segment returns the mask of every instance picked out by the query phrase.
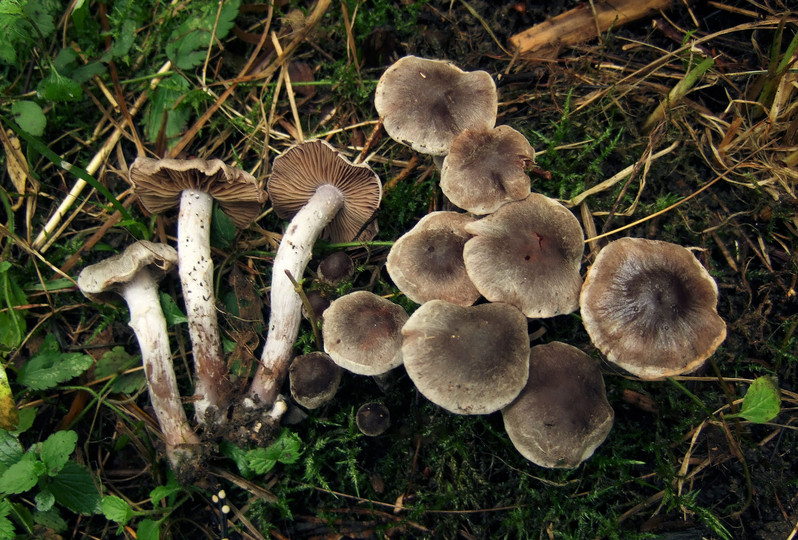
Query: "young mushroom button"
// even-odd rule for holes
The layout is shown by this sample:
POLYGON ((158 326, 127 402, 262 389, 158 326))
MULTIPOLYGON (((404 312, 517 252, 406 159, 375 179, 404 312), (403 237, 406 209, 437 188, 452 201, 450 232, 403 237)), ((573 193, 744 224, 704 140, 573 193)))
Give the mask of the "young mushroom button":
POLYGON ((584 248, 582 228, 574 215, 558 202, 542 195, 533 193, 523 200, 505 204, 494 213, 465 226, 465 230, 474 236, 466 242, 464 249, 464 261, 469 276, 480 293, 491 302, 506 302, 517 307, 529 318, 545 318, 576 311, 582 281, 579 271, 584 248))
POLYGON ((195 413, 199 423, 221 423, 225 417, 220 412, 226 406, 231 389, 228 378, 227 365, 222 353, 213 285, 213 264, 210 251, 210 230, 213 200, 217 200, 221 208, 238 228, 246 228, 259 213, 267 195, 258 187, 254 177, 240 169, 228 166, 219 160, 189 159, 154 159, 138 157, 130 167, 130 178, 139 199, 146 209, 153 213, 161 213, 179 205, 178 228, 178 245, 179 271, 186 308, 196 376, 195 383, 195 413))
POLYGON ((386 132, 395 140, 409 145, 418 152, 435 156, 446 155, 453 140, 459 133, 467 129, 489 129, 494 126, 498 108, 498 98, 495 83, 489 74, 483 71, 465 72, 449 62, 406 56, 396 62, 385 71, 378 82, 375 94, 375 108, 383 119, 386 132))
POLYGON ((662 241, 633 238, 621 238, 603 247, 587 274, 580 298, 582 321, 593 343, 613 363, 643 379, 658 379, 695 371, 726 338, 726 325, 717 312, 718 291, 716 283, 692 253, 682 246, 662 241))
POLYGON ((120 296, 126 301, 130 314, 129 324, 136 335, 139 344, 151 402, 165 439, 167 455, 173 468, 181 482, 190 481, 201 454, 195 450, 201 442, 189 424, 182 405, 173 368, 165 319, 160 304, 157 288, 157 281, 177 264, 177 253, 169 245, 140 241, 131 245, 123 252, 82 270, 77 281, 78 287, 85 296, 93 301, 106 302, 120 296))
POLYGON ((315 409, 331 400, 334 396, 339 386, 342 374, 342 369, 334 363, 328 354, 316 351, 295 357, 291 363, 289 370, 289 379, 291 395, 298 404, 307 409, 315 409))
POLYGON ((550 468, 572 468, 591 456, 595 450, 606 438, 613 424, 614 412, 608 402, 602 377, 597 362, 579 349, 561 342, 554 342, 533 347, 530 352, 529 379, 518 397, 502 411, 505 428, 516 449, 527 459, 540 466, 550 468))
POLYGON ((505 303, 493 303, 464 307, 439 300, 433 300, 424 304, 412 314, 403 329, 402 356, 407 373, 418 389, 427 399, 451 412, 459 414, 487 414, 497 411, 511 402, 525 385, 529 371, 529 339, 527 331, 527 320, 517 308, 505 303))
POLYGON ((291 219, 280 243, 272 268, 271 307, 267 339, 261 357, 261 362, 251 385, 245 405, 254 406, 258 402, 265 406, 271 405, 277 396, 286 373, 301 319, 301 301, 287 274, 300 281, 311 256, 313 245, 319 237, 329 238, 333 242, 348 242, 356 239, 369 240, 368 234, 375 232, 375 228, 366 227, 379 206, 382 193, 382 186, 378 176, 365 164, 354 165, 325 141, 313 140, 294 146, 275 159, 267 188, 275 211, 280 218, 291 219))

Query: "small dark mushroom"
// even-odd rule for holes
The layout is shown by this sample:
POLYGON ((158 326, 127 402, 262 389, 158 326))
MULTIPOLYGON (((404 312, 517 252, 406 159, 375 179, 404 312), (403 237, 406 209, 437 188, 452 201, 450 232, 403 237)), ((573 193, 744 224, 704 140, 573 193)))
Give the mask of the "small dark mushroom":
POLYGON ((289 370, 289 379, 291 395, 298 404, 307 409, 315 409, 328 402, 333 398, 339 386, 342 374, 342 369, 334 363, 328 354, 317 351, 295 357, 291 363, 289 370))
POLYGON ((370 402, 361 406, 356 413, 356 423, 360 431, 365 435, 371 437, 375 437, 381 435, 387 431, 390 426, 390 413, 388 408, 383 404, 376 402, 370 402))

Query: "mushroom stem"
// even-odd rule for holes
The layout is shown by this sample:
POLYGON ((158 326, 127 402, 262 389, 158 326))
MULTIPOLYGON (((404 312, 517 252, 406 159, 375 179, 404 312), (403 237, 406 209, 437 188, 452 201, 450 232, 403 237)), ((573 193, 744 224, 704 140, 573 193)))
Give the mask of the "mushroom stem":
POLYGON ((192 189, 182 191, 178 221, 178 247, 179 271, 187 314, 189 332, 192 344, 195 373, 195 414, 199 424, 220 423, 225 416, 218 413, 225 406, 230 393, 230 385, 226 363, 223 359, 213 287, 213 263, 210 252, 210 227, 213 197, 204 191, 192 189), (211 414, 212 422, 208 421, 211 414))
POLYGON ((300 280, 311 257, 313 245, 323 230, 343 206, 345 197, 339 189, 329 184, 324 184, 317 188, 316 192, 292 219, 279 245, 272 268, 271 307, 268 336, 261 357, 261 362, 251 384, 245 405, 254 406, 259 401, 261 405, 269 406, 275 401, 288 369, 301 318, 301 300, 289 278, 289 274, 300 280))
POLYGON ((130 313, 129 325, 136 335, 142 355, 142 360, 148 385, 150 399, 165 439, 167 455, 176 473, 190 473, 189 469, 193 469, 192 458, 196 457, 191 445, 200 445, 200 440, 196 433, 192 430, 182 405, 172 364, 165 317, 161 309, 155 280, 147 268, 140 270, 134 278, 119 291, 126 302, 130 313))

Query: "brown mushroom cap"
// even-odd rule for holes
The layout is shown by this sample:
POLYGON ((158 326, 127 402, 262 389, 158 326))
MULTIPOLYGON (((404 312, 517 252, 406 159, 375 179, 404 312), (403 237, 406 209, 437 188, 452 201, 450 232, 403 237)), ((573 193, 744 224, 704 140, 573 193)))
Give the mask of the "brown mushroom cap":
POLYGON ((206 160, 202 159, 157 159, 138 157, 130 167, 129 175, 135 191, 144 207, 151 213, 162 213, 179 205, 181 192, 187 189, 194 189, 209 193, 219 204, 221 208, 239 229, 246 228, 259 214, 267 198, 266 192, 259 188, 254 177, 241 169, 229 166, 217 159, 206 160))
POLYGON ((455 137, 465 129, 490 129, 495 123, 498 106, 498 98, 494 81, 488 73, 483 71, 465 72, 448 61, 424 59, 413 56, 406 56, 396 62, 384 72, 377 85, 375 96, 375 108, 383 119, 386 132, 395 140, 406 143, 418 152, 435 155, 445 155, 455 137))
POLYGON ((474 218, 464 214, 443 211, 430 213, 422 218, 415 226, 396 241, 388 254, 386 266, 394 283, 408 298, 417 303, 423 303, 436 298, 464 306, 472 305, 481 295, 468 276, 463 259, 463 247, 471 235, 464 231, 465 224, 473 222, 474 218))
POLYGON ((341 251, 337 251, 323 258, 319 264, 317 270, 318 277, 321 282, 327 285, 335 286, 352 277, 355 270, 354 260, 345 252, 341 251))
POLYGON ((542 195, 534 193, 523 200, 505 204, 494 213, 465 226, 465 230, 475 236, 465 243, 464 254, 465 266, 472 281, 483 296, 490 301, 507 302, 521 309, 526 316, 532 318, 544 318, 572 312, 578 308, 578 298, 582 282, 579 271, 584 248, 582 228, 573 214, 558 202, 542 195))
POLYGON ((509 404, 523 388, 528 376, 529 344, 526 319, 520 311, 509 304, 495 303, 464 307, 440 300, 431 300, 423 305, 410 316, 402 331, 403 337, 402 354, 407 372, 419 391, 432 402, 451 412, 459 414, 490 414, 509 404))
POLYGON ((361 406, 356 413, 356 423, 360 432, 367 436, 374 437, 381 435, 390 427, 390 411, 385 405, 375 402, 370 402, 361 406))
POLYGON ((325 229, 322 236, 333 242, 348 242, 356 239, 369 240, 377 230, 373 228, 360 231, 370 220, 380 204, 382 189, 379 177, 365 164, 354 165, 337 151, 333 146, 323 140, 314 140, 293 146, 274 159, 272 172, 267 187, 275 211, 281 219, 290 219, 307 203, 320 185, 329 184, 341 191, 345 197, 344 205, 325 229))
POLYGON ((526 198, 530 193, 530 178, 524 173, 534 160, 535 152, 523 134, 505 125, 486 130, 465 130, 455 138, 442 165, 440 187, 446 197, 458 207, 473 213, 481 215, 492 213, 507 202, 526 198))
POLYGON ((122 252, 93 265, 84 268, 78 276, 77 283, 80 290, 90 300, 100 302, 108 302, 118 298, 114 290, 132 280, 143 268, 147 268, 155 279, 159 279, 177 265, 178 257, 175 249, 165 244, 151 242, 142 240, 131 244, 122 252))
POLYGON ((710 356, 726 337, 726 325, 717 312, 718 289, 716 283, 694 255, 684 247, 667 242, 637 238, 622 238, 610 243, 601 250, 587 273, 580 298, 583 323, 594 344, 613 363, 643 379, 658 379, 694 371, 710 356))
POLYGON ((409 316, 402 307, 370 292, 364 291, 357 291, 334 300, 324 313, 324 319, 322 330, 325 350, 338 365, 354 373, 362 375, 381 375, 402 364, 401 347, 402 336, 401 329, 409 316))
POLYGON ((291 395, 298 404, 308 409, 316 409, 333 398, 339 386, 342 374, 341 368, 333 362, 328 354, 318 351, 295 357, 289 369, 289 380, 291 395))
POLYGON ((607 399, 603 379, 597 362, 578 348, 559 342, 532 347, 530 354, 529 377, 526 385, 514 402, 502 410, 505 428, 513 444, 524 457, 542 467, 555 468, 572 468, 591 456, 595 450, 605 439, 613 424, 614 412, 607 399))

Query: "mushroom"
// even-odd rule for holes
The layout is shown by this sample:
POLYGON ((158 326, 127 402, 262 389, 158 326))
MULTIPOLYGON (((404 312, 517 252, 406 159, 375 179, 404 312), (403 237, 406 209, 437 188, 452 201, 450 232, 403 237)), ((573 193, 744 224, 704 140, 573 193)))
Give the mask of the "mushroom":
POLYGON ((464 226, 474 221, 473 217, 455 212, 441 211, 431 213, 423 217, 413 228, 398 239, 391 248, 387 258, 386 267, 394 283, 410 300, 420 304, 433 299, 440 299, 463 306, 471 305, 479 298, 480 294, 467 274, 463 258, 463 247, 471 235, 465 231, 464 226))
POLYGON ((317 351, 295 357, 291 363, 289 370, 289 378, 291 395, 298 404, 307 409, 315 409, 331 400, 334 396, 340 384, 342 369, 325 353, 317 351))
POLYGON ((342 251, 337 251, 323 258, 319 264, 317 270, 317 274, 320 282, 326 285, 332 286, 336 286, 354 276, 355 267, 354 262, 348 254, 342 251))
POLYGON ((258 401, 265 406, 271 405, 277 396, 286 373, 301 319, 301 301, 289 277, 300 280, 310 259, 315 241, 322 235, 335 242, 353 241, 372 217, 380 203, 382 188, 379 177, 365 164, 354 165, 323 140, 314 140, 293 146, 275 159, 267 188, 275 211, 280 218, 292 218, 282 238, 272 267, 271 306, 268 335, 261 357, 261 362, 251 384, 245 406, 254 407, 258 401))
POLYGON ((613 424, 614 412, 607 399, 603 379, 597 362, 578 348, 558 342, 531 347, 528 381, 518 397, 508 406, 501 410, 506 431, 516 449, 527 459, 540 466, 550 468, 573 468, 591 456, 595 450, 606 438, 613 424))
POLYGON ((240 169, 227 166, 221 160, 188 159, 153 159, 139 156, 130 167, 130 179, 143 206, 151 213, 161 213, 179 204, 178 227, 178 245, 179 271, 188 321, 195 371, 195 415, 200 424, 220 423, 225 419, 221 411, 226 406, 231 390, 226 362, 222 352, 213 286, 213 263, 210 252, 211 217, 213 201, 217 199, 221 208, 238 228, 246 228, 258 214, 267 196, 257 185, 254 177, 240 169))
POLYGON ((483 71, 465 72, 448 61, 425 59, 413 56, 407 56, 397 61, 384 72, 378 82, 375 93, 375 108, 383 119, 385 131, 395 140, 407 144, 420 153, 442 156, 447 154, 454 138, 465 129, 491 129, 495 123, 498 107, 498 98, 495 83, 489 74, 483 71))
POLYGON ((361 433, 370 437, 375 437, 384 433, 390 426, 390 411, 385 405, 377 402, 370 402, 360 406, 356 414, 356 424, 361 433))
POLYGON ((534 161, 535 152, 525 137, 519 132, 508 126, 499 126, 493 129, 481 130, 465 130, 455 138, 442 165, 440 186, 442 191, 450 201, 458 207, 475 214, 482 215, 494 212, 506 202, 525 199, 530 193, 530 179, 524 172, 534 161))
POLYGON ((421 305, 410 317, 402 330, 403 338, 402 355, 406 371, 420 392, 432 402, 456 414, 489 414, 507 406, 519 393, 527 381, 530 349, 526 318, 517 308, 505 303, 493 303, 464 307, 440 300, 432 300, 421 305))
POLYGON ((495 212, 478 221, 465 225, 465 230, 474 236, 466 242, 463 255, 469 277, 481 294, 491 302, 506 302, 518 307, 528 318, 545 318, 576 311, 582 282, 579 270, 584 249, 582 228, 574 215, 557 201, 533 192, 525 200, 506 203, 495 212))
POLYGON ((668 242, 638 238, 622 238, 610 243, 601 250, 587 273, 580 297, 582 321, 593 343, 610 361, 642 379, 659 379, 694 371, 708 358, 725 339, 727 326, 717 312, 718 290, 716 283, 694 255, 686 248, 668 242))
POLYGON ((324 313, 324 322, 322 328, 324 348, 336 364, 355 374, 375 376, 383 374, 402 364, 401 348, 402 344, 401 330, 408 318, 406 311, 399 305, 368 291, 356 291, 334 300, 324 313))
POLYGON ((82 293, 92 301, 109 302, 120 295, 127 304, 130 314, 129 324, 136 336, 139 344, 151 402, 165 439, 167 457, 179 479, 184 482, 189 480, 197 466, 200 455, 196 448, 202 443, 189 424, 181 401, 173 368, 165 318, 159 300, 157 282, 177 264, 177 253, 169 245, 140 241, 129 246, 121 253, 84 268, 78 276, 77 283, 82 293))

